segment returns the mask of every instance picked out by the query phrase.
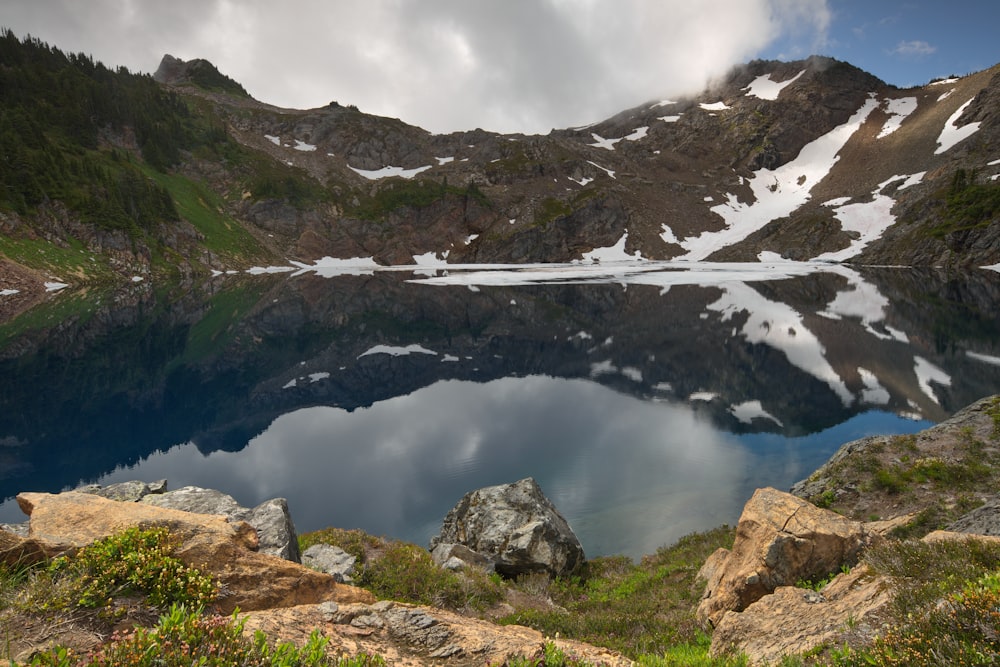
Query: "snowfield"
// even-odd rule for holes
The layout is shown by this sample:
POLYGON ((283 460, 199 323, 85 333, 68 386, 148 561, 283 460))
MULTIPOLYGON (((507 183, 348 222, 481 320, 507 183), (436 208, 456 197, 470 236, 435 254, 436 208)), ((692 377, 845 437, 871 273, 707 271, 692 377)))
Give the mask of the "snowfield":
POLYGON ((383 178, 398 176, 407 179, 411 179, 418 174, 431 168, 432 166, 428 165, 411 169, 406 169, 402 167, 392 166, 387 166, 377 170, 366 170, 348 166, 351 170, 370 180, 375 180, 383 178))
POLYGON ((912 112, 916 110, 918 101, 916 97, 908 97, 904 98, 885 100, 886 112, 890 115, 877 137, 879 139, 889 135, 896 131, 900 127, 902 123, 912 112))
POLYGON ((782 90, 793 83, 804 74, 807 70, 802 70, 792 78, 782 82, 776 82, 771 79, 771 74, 760 75, 743 90, 748 91, 746 96, 773 101, 777 99, 782 90))
POLYGON ((703 260, 717 250, 741 241, 773 220, 790 215, 810 198, 810 190, 826 176, 837 161, 839 151, 879 104, 872 94, 847 122, 804 146, 796 158, 775 170, 761 168, 747 181, 754 195, 754 202, 741 202, 735 194, 727 193, 727 202, 710 208, 726 222, 726 228, 717 232, 704 232, 698 236, 685 238, 680 242, 687 252, 683 259, 703 260))
POLYGON ((972 103, 973 99, 971 98, 957 109, 947 121, 938 139, 939 146, 934 153, 935 155, 942 154, 963 140, 967 138, 979 130, 981 122, 974 122, 958 127, 957 122, 968 106, 972 103))

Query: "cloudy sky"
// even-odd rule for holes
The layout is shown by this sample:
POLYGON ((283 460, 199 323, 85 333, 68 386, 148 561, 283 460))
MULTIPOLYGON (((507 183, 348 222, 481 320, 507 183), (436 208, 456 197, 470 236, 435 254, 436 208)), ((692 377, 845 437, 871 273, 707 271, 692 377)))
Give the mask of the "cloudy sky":
POLYGON ((979 70, 1000 62, 1000 2, 990 0, 624 0, 213 0, 2 0, 0 23, 22 36, 28 33, 68 51, 89 53, 106 64, 152 73, 165 52, 183 59, 206 58, 245 87, 257 99, 288 108, 320 107, 334 100, 441 132, 481 127, 495 131, 545 133, 552 128, 588 124, 645 101, 695 91, 733 65, 755 58, 797 59, 815 52, 846 60, 898 86, 926 83, 930 78, 979 70))

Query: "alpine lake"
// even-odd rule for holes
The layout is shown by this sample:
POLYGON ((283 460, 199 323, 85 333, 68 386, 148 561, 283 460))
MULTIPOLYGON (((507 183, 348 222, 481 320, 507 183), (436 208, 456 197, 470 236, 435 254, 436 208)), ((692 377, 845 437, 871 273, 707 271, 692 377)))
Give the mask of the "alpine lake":
POLYGON ((588 556, 623 554, 637 558, 694 531, 734 522, 755 487, 787 488, 816 469, 844 443, 869 435, 917 432, 1000 388, 1000 271, 953 271, 784 263, 736 265, 639 262, 505 267, 374 267, 336 262, 293 270, 264 270, 216 276, 201 283, 161 285, 140 279, 111 292, 61 290, 0 328, 0 523, 25 521, 14 497, 22 491, 60 492, 85 484, 167 479, 171 489, 192 485, 222 490, 247 507, 275 497, 286 497, 298 532, 328 527, 353 528, 426 545, 451 507, 468 491, 533 476, 575 530, 588 556))

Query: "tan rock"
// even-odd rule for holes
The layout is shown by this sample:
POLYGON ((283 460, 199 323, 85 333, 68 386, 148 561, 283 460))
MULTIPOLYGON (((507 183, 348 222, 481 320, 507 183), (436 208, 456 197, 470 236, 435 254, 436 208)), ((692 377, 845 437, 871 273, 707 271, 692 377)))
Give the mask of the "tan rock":
POLYGON ((1000 537, 968 533, 963 533, 944 530, 938 530, 930 533, 922 538, 922 541, 932 543, 946 541, 957 541, 972 540, 984 542, 990 544, 1000 544, 1000 537))
POLYGON ((45 544, 34 539, 21 537, 5 530, 0 530, 0 562, 10 566, 27 565, 43 561, 55 555, 45 544))
POLYGON ((333 577, 277 557, 258 553, 256 531, 244 522, 229 522, 222 516, 198 514, 137 503, 122 503, 87 494, 69 492, 61 494, 23 493, 17 497, 21 510, 30 515, 29 535, 52 553, 69 551, 134 526, 166 526, 179 541, 175 554, 183 562, 215 577, 220 585, 219 610, 226 614, 236 609, 253 610, 330 601, 343 602, 373 602, 373 596, 364 590, 336 583, 333 577))
MULTIPOLYGON (((531 656, 539 653, 547 640, 540 632, 521 626, 502 626, 435 608, 385 601, 372 604, 339 605, 328 603, 247 613, 244 633, 262 630, 274 642, 289 641, 299 646, 305 643, 313 629, 319 630, 329 641, 327 648, 330 655, 366 653, 382 655, 388 664, 407 666, 427 665, 447 659, 447 664, 457 666, 499 664, 511 656, 531 656)), ((551 639, 560 649, 590 663, 621 667, 633 664, 627 658, 608 650, 573 641, 551 639)))
POLYGON ((859 566, 849 573, 839 575, 819 593, 807 589, 783 586, 748 606, 743 612, 728 611, 723 614, 713 633, 711 651, 712 656, 741 651, 746 654, 751 665, 777 664, 784 655, 796 655, 824 644, 837 646, 845 642, 848 635, 871 635, 877 625, 877 613, 890 602, 891 586, 886 578, 874 576, 866 566, 859 566))
POLYGON ((757 489, 745 506, 737 527, 733 547, 723 563, 714 568, 697 612, 700 621, 716 626, 726 611, 741 611, 780 586, 794 585, 799 580, 821 578, 839 570, 843 564, 855 565, 861 551, 875 536, 866 530, 863 524, 845 518, 835 513, 818 508, 804 500, 772 488, 757 489))

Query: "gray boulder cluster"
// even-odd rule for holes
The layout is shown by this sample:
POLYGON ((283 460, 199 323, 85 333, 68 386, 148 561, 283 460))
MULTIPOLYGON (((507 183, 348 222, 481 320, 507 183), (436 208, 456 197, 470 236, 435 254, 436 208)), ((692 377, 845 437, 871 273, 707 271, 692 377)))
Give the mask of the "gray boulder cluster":
POLYGON ((483 488, 466 494, 445 517, 440 533, 430 541, 431 554, 440 565, 453 569, 466 565, 483 566, 509 578, 526 574, 545 573, 552 577, 568 574, 583 564, 585 560, 583 548, 567 522, 547 497, 533 478, 526 478, 515 483, 483 488))
MULTIPOLYGON (((466 494, 445 517, 440 533, 431 540, 431 555, 441 567, 453 570, 476 567, 510 578, 525 574, 543 573, 552 577, 568 574, 584 563, 585 557, 581 544, 566 521, 532 477, 514 483, 483 488, 466 494)), ((231 522, 245 521, 257 531, 260 552, 302 564, 331 575, 340 583, 352 583, 357 559, 338 547, 319 543, 300 553, 295 529, 285 498, 270 499, 252 508, 243 507, 232 497, 220 491, 189 486, 168 492, 165 479, 151 483, 132 481, 107 486, 89 485, 75 490, 122 502, 136 502, 200 514, 223 515, 231 522)))

